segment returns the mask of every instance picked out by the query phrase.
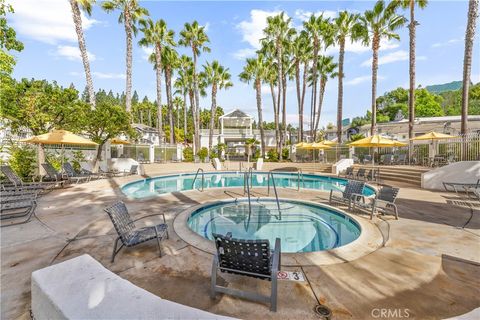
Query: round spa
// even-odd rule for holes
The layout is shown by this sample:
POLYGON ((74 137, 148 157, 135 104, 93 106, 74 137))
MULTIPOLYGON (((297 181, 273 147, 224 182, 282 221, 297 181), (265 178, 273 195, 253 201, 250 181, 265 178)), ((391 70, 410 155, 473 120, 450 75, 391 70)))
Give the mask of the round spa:
POLYGON ((280 199, 278 205, 275 199, 252 199, 249 206, 248 198, 218 202, 201 207, 192 212, 187 220, 188 228, 206 239, 213 240, 212 233, 225 234, 231 232, 233 238, 248 239, 268 239, 272 245, 277 237, 281 239, 282 252, 287 253, 313 252, 333 249, 347 244, 355 240, 360 236, 361 230, 360 225, 354 220, 340 211, 323 205, 291 200, 284 200, 280 199))

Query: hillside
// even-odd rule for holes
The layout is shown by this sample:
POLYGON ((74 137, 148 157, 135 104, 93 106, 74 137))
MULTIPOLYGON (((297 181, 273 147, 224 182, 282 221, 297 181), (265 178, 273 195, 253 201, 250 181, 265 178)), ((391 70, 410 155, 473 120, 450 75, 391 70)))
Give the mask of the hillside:
POLYGON ((453 81, 449 83, 434 85, 424 87, 429 91, 429 92, 438 94, 443 92, 450 91, 458 90, 462 88, 462 81, 453 81))

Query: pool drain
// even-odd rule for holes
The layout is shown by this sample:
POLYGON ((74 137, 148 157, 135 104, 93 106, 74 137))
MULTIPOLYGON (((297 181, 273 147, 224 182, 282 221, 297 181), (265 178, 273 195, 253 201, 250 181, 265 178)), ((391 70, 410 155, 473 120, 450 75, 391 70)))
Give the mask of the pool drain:
POLYGON ((330 320, 331 318, 331 311, 327 306, 323 305, 316 305, 314 309, 315 314, 321 318, 321 319, 330 320))

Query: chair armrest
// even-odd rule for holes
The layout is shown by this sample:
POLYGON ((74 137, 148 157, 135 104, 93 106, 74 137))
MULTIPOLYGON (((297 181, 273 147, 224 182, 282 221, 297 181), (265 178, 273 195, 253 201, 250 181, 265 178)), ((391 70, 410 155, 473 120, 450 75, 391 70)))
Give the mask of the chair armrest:
POLYGON ((374 198, 373 200, 373 204, 382 203, 386 205, 395 205, 394 202, 392 202, 384 200, 374 198))
POLYGON ((149 217, 156 216, 160 216, 160 214, 163 218, 163 221, 166 225, 166 221, 164 213, 159 213, 155 214, 151 214, 138 218, 132 221, 135 222, 149 217))
POLYGON ((281 266, 281 243, 280 238, 276 238, 275 243, 274 252, 272 257, 273 261, 272 266, 272 271, 279 271, 281 266))
POLYGON ((354 201, 357 201, 357 199, 362 199, 363 203, 365 203, 365 195, 361 194, 353 193, 350 195, 350 199, 354 201))

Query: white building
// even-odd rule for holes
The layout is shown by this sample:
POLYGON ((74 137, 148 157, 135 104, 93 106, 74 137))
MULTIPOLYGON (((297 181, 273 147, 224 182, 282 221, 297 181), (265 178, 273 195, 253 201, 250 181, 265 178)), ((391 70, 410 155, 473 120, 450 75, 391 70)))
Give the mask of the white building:
MULTIPOLYGON (((239 109, 236 109, 219 117, 220 129, 214 129, 212 145, 215 146, 220 143, 225 143, 229 152, 237 153, 240 154, 245 153, 245 141, 252 138, 261 141, 260 130, 258 129, 253 129, 254 118, 239 109)), ((274 148, 276 144, 275 135, 275 130, 264 130, 266 149, 274 148)), ((209 129, 202 129, 200 132, 200 147, 204 147, 208 148, 209 142, 209 129)))

